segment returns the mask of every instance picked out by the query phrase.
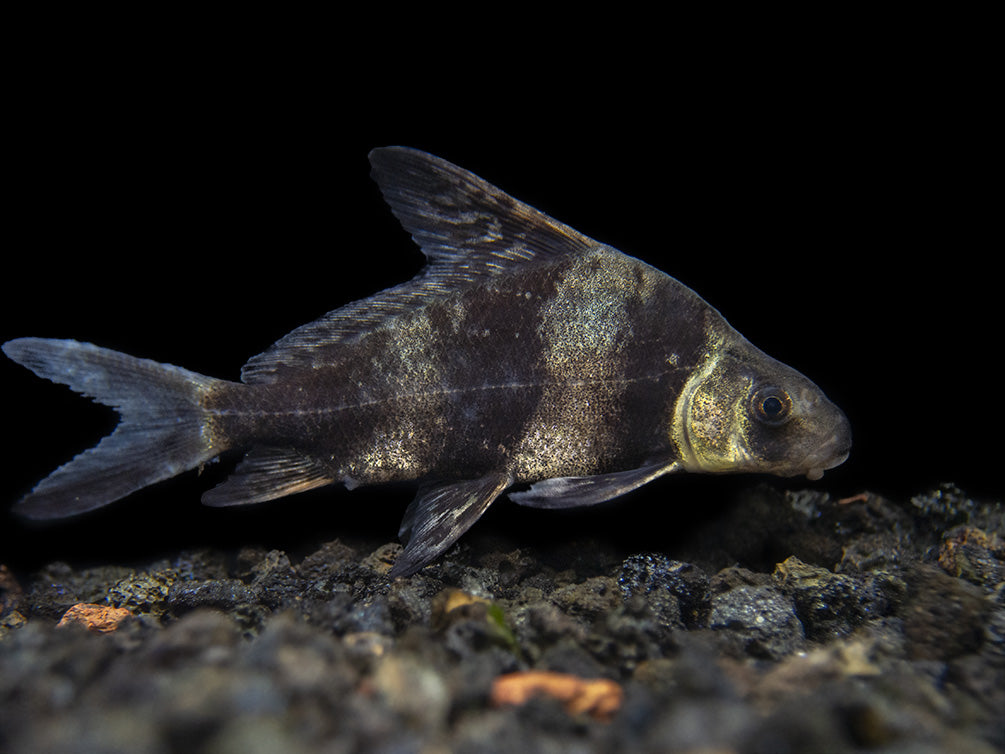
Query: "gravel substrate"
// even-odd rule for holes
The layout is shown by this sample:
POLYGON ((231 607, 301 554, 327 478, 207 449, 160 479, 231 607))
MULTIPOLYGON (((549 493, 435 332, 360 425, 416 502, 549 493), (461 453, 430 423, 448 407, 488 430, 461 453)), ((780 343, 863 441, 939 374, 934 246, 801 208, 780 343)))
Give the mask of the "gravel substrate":
POLYGON ((902 502, 867 494, 839 501, 819 492, 785 492, 759 485, 671 552, 617 552, 602 539, 554 546, 516 543, 476 530, 438 561, 414 576, 389 583, 385 576, 401 546, 360 539, 336 539, 305 555, 258 548, 182 552, 157 562, 80 568, 57 562, 35 572, 20 572, 14 562, 0 568, 0 750, 7 752, 514 752, 991 752, 1005 749, 1005 509, 1000 502, 976 502, 950 485, 902 502))

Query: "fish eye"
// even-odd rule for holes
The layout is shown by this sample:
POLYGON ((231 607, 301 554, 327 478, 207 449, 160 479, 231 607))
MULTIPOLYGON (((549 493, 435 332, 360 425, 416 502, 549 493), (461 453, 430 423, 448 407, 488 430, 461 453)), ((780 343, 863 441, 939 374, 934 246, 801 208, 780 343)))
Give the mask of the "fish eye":
POLYGON ((771 386, 759 389, 753 394, 751 406, 754 416, 760 421, 771 426, 778 426, 786 422, 790 416, 792 403, 790 397, 786 391, 780 388, 771 386))

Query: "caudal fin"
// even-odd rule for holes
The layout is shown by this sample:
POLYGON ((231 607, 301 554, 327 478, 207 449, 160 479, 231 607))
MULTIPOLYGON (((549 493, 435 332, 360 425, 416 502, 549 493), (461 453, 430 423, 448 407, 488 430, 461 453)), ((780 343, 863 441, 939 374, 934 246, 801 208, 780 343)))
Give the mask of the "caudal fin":
POLYGON ((28 517, 42 519, 70 516, 106 505, 144 487, 200 465, 222 452, 204 430, 205 413, 201 407, 201 398, 220 381, 176 367, 71 340, 24 338, 7 342, 1 347, 7 356, 39 376, 64 385, 118 411, 121 420, 114 432, 95 446, 54 471, 16 505, 15 510, 28 517))

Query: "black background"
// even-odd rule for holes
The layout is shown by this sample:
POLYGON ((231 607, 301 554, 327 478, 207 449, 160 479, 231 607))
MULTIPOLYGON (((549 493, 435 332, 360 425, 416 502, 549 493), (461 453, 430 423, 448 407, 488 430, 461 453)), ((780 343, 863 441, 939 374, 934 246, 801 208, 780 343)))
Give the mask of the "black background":
MULTIPOLYGON (((412 83, 372 76, 364 82, 322 52, 284 62, 204 58, 188 63, 176 49, 160 56, 91 51, 53 66, 35 65, 12 111, 8 214, 0 340, 29 335, 84 340, 233 380, 244 361, 299 324, 414 275, 423 259, 389 212, 368 175, 370 148, 401 143, 444 156, 559 220, 664 270, 696 290, 757 346, 808 375, 849 415, 855 437, 851 458, 820 481, 778 480, 785 488, 817 487, 840 497, 871 490, 903 499, 951 480, 975 497, 1000 497, 1000 201, 993 202, 989 100, 974 62, 926 51, 913 60, 815 61, 801 65, 770 59, 714 70, 668 71, 643 84, 630 77, 571 83, 549 78, 491 79, 462 99, 447 72, 412 83)), ((358 530, 392 539, 411 489, 324 490, 247 509, 205 509, 198 498, 223 472, 217 466, 200 479, 192 472, 77 520, 39 526, 3 514, 0 561, 19 566, 59 559, 139 558, 200 544, 253 542, 287 549, 358 530)), ((480 524, 519 537, 601 535, 655 547, 753 482, 756 477, 668 477, 619 502, 588 511, 544 512, 498 503, 480 524)), ((3 359, 0 368, 7 414, 1 500, 5 509, 50 471, 113 427, 113 415, 3 359)))

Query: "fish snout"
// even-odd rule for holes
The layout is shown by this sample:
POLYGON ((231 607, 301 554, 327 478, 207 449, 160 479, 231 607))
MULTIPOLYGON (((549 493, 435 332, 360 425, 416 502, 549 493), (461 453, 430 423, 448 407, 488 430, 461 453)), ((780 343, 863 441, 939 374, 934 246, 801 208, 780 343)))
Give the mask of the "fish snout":
POLYGON ((852 443, 850 424, 843 412, 832 406, 834 414, 832 422, 834 428, 831 434, 813 451, 804 460, 803 465, 806 477, 812 481, 820 479, 825 471, 839 466, 849 457, 852 443))

